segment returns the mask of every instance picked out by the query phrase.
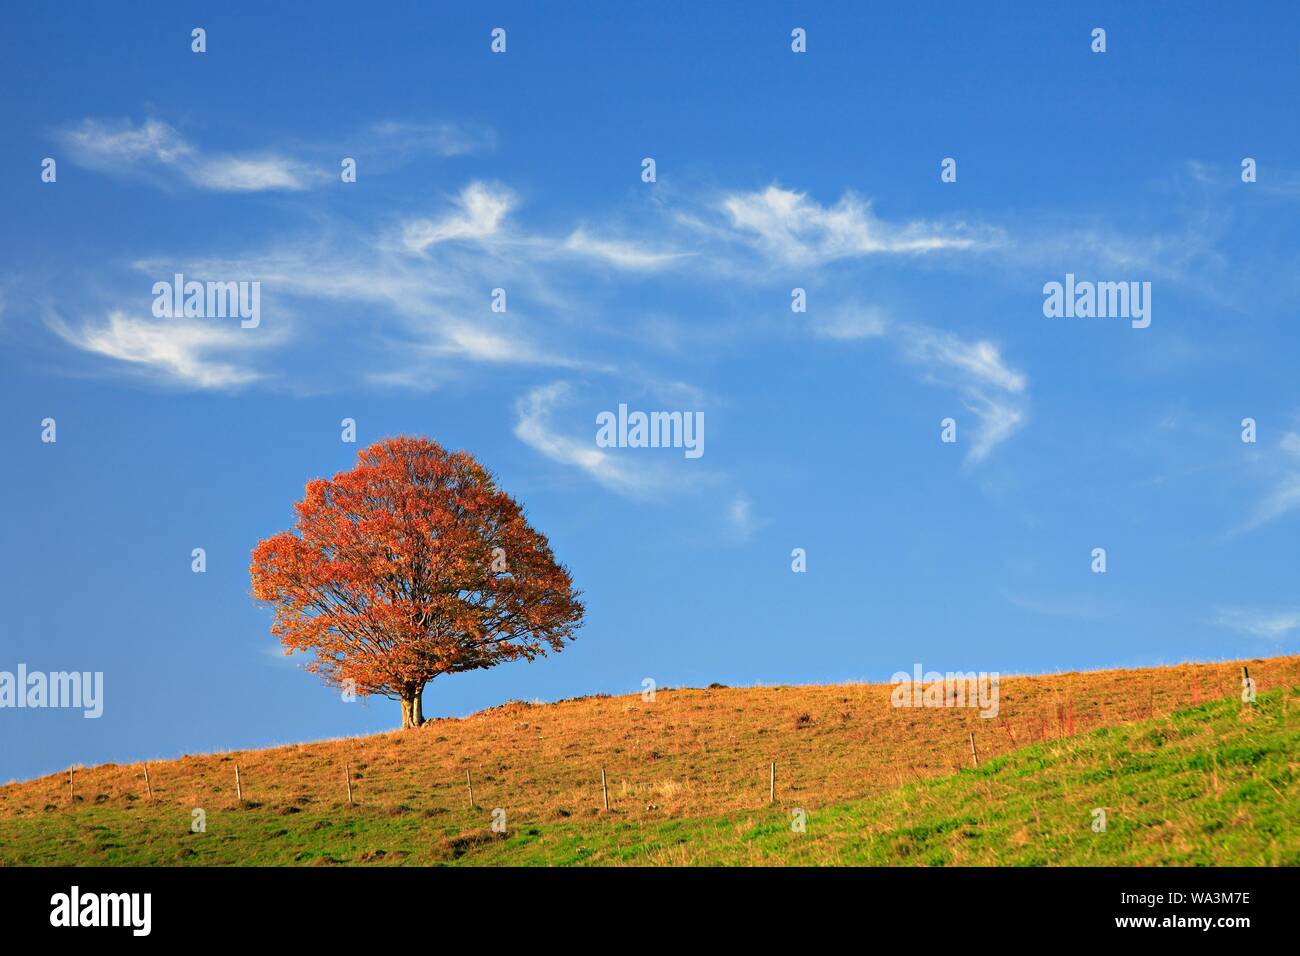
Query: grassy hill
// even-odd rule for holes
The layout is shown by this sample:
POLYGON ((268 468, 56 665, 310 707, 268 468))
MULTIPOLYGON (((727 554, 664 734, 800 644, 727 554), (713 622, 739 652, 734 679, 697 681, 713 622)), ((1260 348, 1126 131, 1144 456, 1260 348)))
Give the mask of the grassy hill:
POLYGON ((460 720, 436 720, 417 731, 150 763, 151 800, 140 767, 108 765, 75 772, 76 798, 69 801, 67 774, 0 787, 0 863, 7 864, 685 864, 1300 864, 1300 798, 1295 787, 1300 750, 1300 657, 1248 662, 1260 694, 1254 706, 1242 706, 1238 663, 1002 679, 999 716, 988 720, 965 708, 892 708, 888 684, 659 691, 655 699, 601 697, 541 705, 512 703, 460 720), (506 810, 506 835, 488 829, 493 809, 506 810), (768 803, 769 765, 778 762, 777 801, 768 803), (206 812, 206 833, 190 832, 193 809, 206 812), (347 806, 344 765, 352 767, 354 806, 347 806), (975 732, 981 765, 971 768, 969 733, 975 732), (609 780, 610 810, 603 810, 600 769, 609 780), (806 814, 806 832, 791 832, 795 809, 806 814), (469 807, 464 771, 473 774, 476 807, 469 807), (1097 808, 1106 811, 1106 832, 1092 831, 1097 808), (235 798, 234 765, 244 786, 244 803, 235 798))

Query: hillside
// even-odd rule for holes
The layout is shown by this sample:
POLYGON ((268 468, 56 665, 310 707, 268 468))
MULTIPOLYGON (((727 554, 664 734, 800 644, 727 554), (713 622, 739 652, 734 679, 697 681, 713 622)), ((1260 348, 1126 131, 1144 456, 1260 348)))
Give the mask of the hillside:
POLYGON ((1003 678, 999 716, 986 720, 967 708, 892 708, 889 685, 868 685, 660 690, 654 701, 603 697, 540 705, 511 703, 462 719, 435 720, 417 731, 150 763, 151 801, 140 765, 78 769, 71 804, 66 774, 0 787, 0 864, 204 864, 415 863, 715 863, 852 862, 883 863, 1296 862, 1300 830, 1294 784, 1300 716, 1282 688, 1300 689, 1300 657, 1248 662, 1261 697, 1252 709, 1240 705, 1240 663, 1003 678), (791 807, 807 811, 807 833, 790 833, 791 807), (1094 807, 1107 808, 1108 833, 1091 833, 1094 807), (494 808, 506 810, 507 835, 490 833, 494 808), (768 804, 769 765, 777 761, 777 801, 768 804), (206 812, 206 833, 189 832, 193 809, 206 812), (347 806, 344 764, 352 768, 354 807, 347 806), (974 732, 981 766, 971 770, 969 733, 974 732), (602 809, 601 768, 609 781, 610 811, 602 809), (473 775, 476 808, 468 807, 465 770, 473 775), (235 798, 234 765, 239 765, 245 803, 235 798))
POLYGON ((1281 690, 1259 696, 1253 709, 1229 698, 1154 719, 1032 745, 945 777, 909 784, 868 799, 807 810, 804 832, 793 832, 790 805, 651 824, 568 823, 532 828, 504 839, 466 839, 441 845, 457 863, 476 865, 1077 865, 1300 865, 1300 695, 1286 702, 1281 690), (1093 831, 1098 809, 1105 813, 1105 831, 1093 831))

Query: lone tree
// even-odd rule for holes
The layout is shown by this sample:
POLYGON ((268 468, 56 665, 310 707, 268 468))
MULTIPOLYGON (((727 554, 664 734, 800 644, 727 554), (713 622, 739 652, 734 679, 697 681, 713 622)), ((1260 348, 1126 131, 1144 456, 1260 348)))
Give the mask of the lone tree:
POLYGON ((296 527, 260 542, 251 555, 252 597, 275 608, 273 631, 287 651, 315 652, 307 668, 329 684, 401 700, 403 729, 421 725, 423 687, 438 675, 490 667, 501 662, 560 651, 581 624, 584 609, 567 569, 556 561, 546 537, 528 525, 520 505, 496 485, 492 475, 467 452, 450 453, 429 439, 397 436, 360 451, 355 469, 308 483, 304 499, 296 504, 296 527))

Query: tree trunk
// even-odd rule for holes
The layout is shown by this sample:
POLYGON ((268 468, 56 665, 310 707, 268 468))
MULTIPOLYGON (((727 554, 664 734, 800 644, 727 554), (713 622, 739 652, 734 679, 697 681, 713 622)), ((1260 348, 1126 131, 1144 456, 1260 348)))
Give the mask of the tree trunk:
POLYGON ((423 687, 418 687, 404 692, 401 699, 402 715, 402 729, 418 727, 423 723, 422 706, 422 697, 423 687))

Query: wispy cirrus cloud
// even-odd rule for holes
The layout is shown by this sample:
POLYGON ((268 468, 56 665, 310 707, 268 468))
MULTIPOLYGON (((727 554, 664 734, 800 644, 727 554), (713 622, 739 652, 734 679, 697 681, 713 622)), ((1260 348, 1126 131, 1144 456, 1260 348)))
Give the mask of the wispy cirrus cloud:
POLYGON ((597 235, 580 226, 561 237, 524 231, 510 226, 509 218, 521 203, 515 192, 500 184, 474 180, 453 199, 453 208, 437 218, 417 217, 403 220, 400 227, 399 245, 412 254, 425 254, 432 246, 449 242, 479 243, 489 250, 517 261, 540 263, 557 258, 598 267, 607 266, 619 271, 643 272, 656 270, 688 257, 692 253, 656 247, 635 240, 609 235, 597 235))
MULTIPOLYGON (((981 249, 998 240, 997 230, 921 222, 889 223, 874 214, 870 203, 848 192, 833 205, 822 205, 801 192, 779 188, 713 194, 685 202, 677 214, 655 216, 631 235, 611 217, 585 215, 582 223, 550 234, 527 229, 516 218, 524 199, 503 184, 473 178, 433 213, 332 225, 317 213, 309 240, 283 239, 264 249, 220 255, 150 256, 134 266, 155 278, 183 270, 191 278, 259 280, 268 296, 270 327, 276 325, 276 304, 300 307, 315 317, 308 334, 351 319, 350 310, 361 307, 375 333, 372 359, 358 377, 373 384, 422 389, 466 370, 447 371, 449 362, 611 370, 608 350, 627 340, 628 331, 613 324, 603 329, 588 275, 679 275, 704 291, 717 276, 753 273, 743 260, 755 252, 780 264, 822 264, 848 257, 925 255, 939 251, 981 249), (511 309, 498 313, 488 310, 488 295, 495 287, 509 290, 511 309)), ((957 387, 979 423, 968 460, 979 461, 1023 423, 1023 380, 1004 366, 994 345, 885 321, 881 310, 856 306, 818 315, 817 335, 846 342, 885 334, 933 380, 957 387)), ((286 155, 206 154, 166 123, 151 119, 140 125, 89 120, 64 133, 80 161, 117 167, 171 170, 197 187, 225 191, 307 188, 318 173, 286 155)), ((80 348, 133 365, 151 364, 204 388, 250 381, 231 361, 207 372, 197 355, 221 342, 225 333, 181 334, 171 349, 160 338, 166 331, 132 324, 127 309, 78 330, 64 327, 63 338, 80 348)), ((416 149, 468 150, 474 146, 450 130, 384 122, 370 127, 370 134, 416 149)), ((347 353, 353 364, 364 361, 364 345, 347 353)))
POLYGON ((927 380, 956 389, 963 406, 975 416, 976 426, 965 462, 972 464, 982 462, 993 449, 1007 440, 1026 423, 1028 411, 1026 395, 1028 377, 1006 363, 998 346, 984 338, 970 341, 950 333, 915 325, 900 325, 900 337, 906 356, 925 369, 927 380))
POLYGON ((901 326, 901 337, 905 354, 924 368, 929 380, 956 388, 963 404, 975 417, 977 423, 966 459, 971 464, 983 461, 995 447, 1009 439, 1027 420, 1026 375, 1012 368, 1005 362, 997 345, 987 340, 964 340, 953 334, 915 326, 901 326))
POLYGON ((138 126, 129 120, 115 121, 86 118, 80 124, 60 131, 59 138, 72 149, 73 159, 80 164, 98 168, 114 164, 152 163, 168 165, 181 162, 195 156, 196 148, 182 137, 174 128, 163 122, 151 119, 138 126))
MULTIPOLYGON (((554 462, 578 469, 595 482, 618 495, 635 500, 652 500, 696 492, 717 484, 721 474, 707 469, 702 461, 687 459, 678 447, 660 454, 648 448, 606 448, 596 444, 597 427, 596 413, 589 404, 577 419, 586 427, 576 427, 572 409, 584 407, 570 381, 557 381, 530 390, 517 400, 514 433, 519 440, 554 462)), ((687 409, 683 414, 703 413, 706 397, 699 389, 682 382, 641 381, 632 389, 647 398, 650 409, 687 409)), ((727 504, 728 521, 733 532, 740 532, 743 525, 753 524, 747 501, 742 495, 727 504), (741 513, 735 510, 737 500, 744 502, 741 513)), ((703 451, 703 425, 696 434, 697 448, 703 451)))
POLYGON ((893 344, 905 360, 919 368, 926 382, 955 389, 962 403, 976 420, 966 460, 969 464, 979 463, 1027 422, 1027 375, 1009 365, 996 344, 986 339, 968 340, 953 334, 921 325, 891 321, 878 309, 853 304, 828 309, 824 316, 813 320, 812 331, 819 338, 848 343, 880 338, 893 344))
POLYGON ((314 332, 319 340, 329 327, 354 327, 358 308, 379 332, 369 349, 363 339, 357 339, 351 351, 336 356, 354 367, 365 361, 374 364, 363 376, 378 384, 424 383, 445 377, 442 366, 462 363, 532 365, 569 368, 597 366, 542 343, 543 322, 530 327, 520 310, 505 314, 490 313, 488 291, 501 275, 492 276, 485 262, 457 257, 414 258, 389 251, 381 240, 357 244, 347 255, 332 236, 309 247, 290 245, 228 259, 140 260, 135 268, 151 278, 182 270, 187 276, 255 278, 269 296, 263 325, 274 330, 286 303, 315 314, 314 332))
POLYGON ((585 229, 577 228, 558 245, 560 250, 578 257, 609 264, 622 269, 637 271, 646 271, 658 269, 690 256, 692 253, 672 251, 661 251, 636 242, 623 239, 592 236, 585 229))
POLYGON ((1282 518, 1300 508, 1300 432, 1285 432, 1279 442, 1275 452, 1262 458, 1261 464, 1271 476, 1268 490, 1258 499, 1250 516, 1238 531, 1250 531, 1282 518))
POLYGON ((552 421, 554 409, 569 398, 571 389, 567 382, 556 382, 530 391, 516 403, 517 420, 513 431, 517 438, 552 461, 579 468, 599 484, 619 494, 635 497, 648 497, 662 486, 662 477, 642 468, 634 467, 629 460, 616 458, 609 450, 595 447, 593 426, 592 437, 575 437, 558 430, 552 421))
POLYGON ((88 117, 57 130, 54 136, 67 149, 74 164, 116 175, 142 175, 163 182, 177 182, 206 191, 224 192, 303 191, 338 181, 341 158, 350 157, 360 165, 358 175, 382 174, 421 155, 458 156, 491 147, 491 135, 466 131, 450 124, 377 122, 334 144, 279 144, 234 151, 205 149, 164 121, 152 117, 136 124, 133 120, 88 117))
MULTIPOLYGON (((157 281, 182 271, 190 279, 259 281, 267 298, 267 327, 274 328, 285 307, 294 307, 315 316, 310 330, 319 336, 330 324, 355 323, 355 308, 363 308, 377 334, 370 359, 362 346, 347 352, 349 363, 370 362, 358 375, 371 384, 423 389, 467 373, 464 363, 530 365, 551 368, 609 370, 609 362, 583 354, 592 350, 591 336, 582 336, 573 318, 591 310, 581 300, 583 270, 649 268, 662 253, 645 251, 634 243, 584 245, 522 229, 510 221, 520 197, 502 185, 474 180, 448 199, 439 214, 410 216, 366 230, 343 224, 320 230, 307 241, 283 240, 268 248, 226 256, 146 257, 133 262, 135 271, 157 281), (490 291, 506 287, 511 297, 509 310, 497 313, 489 309, 490 291)), ((99 330, 114 323, 90 320, 82 330, 65 327, 63 338, 76 346, 119 361, 166 363, 174 358, 157 338, 167 329, 120 327, 118 338, 148 339, 150 350, 107 343, 99 330)), ((244 383, 234 374, 191 377, 198 387, 211 387, 214 382, 244 383)))
POLYGON ((225 156, 205 159, 186 170, 186 174, 194 185, 203 189, 221 192, 254 192, 272 190, 298 191, 307 189, 325 179, 323 173, 307 165, 285 157, 270 154, 259 156, 225 156))
POLYGON ((101 322, 93 321, 74 326, 57 316, 51 316, 47 322, 59 336, 79 349, 117 360, 137 372, 170 384, 204 390, 234 388, 258 381, 264 375, 235 357, 275 343, 276 336, 256 335, 235 325, 215 325, 202 320, 184 319, 162 320, 133 318, 121 310, 114 310, 101 322))
POLYGON ((738 541, 748 541, 760 525, 753 511, 753 502, 746 493, 740 492, 735 495, 728 504, 726 509, 728 522, 732 533, 738 541))
POLYGON ((456 208, 438 219, 416 218, 404 221, 401 230, 402 247, 413 253, 423 254, 433 245, 449 241, 482 241, 497 235, 506 217, 517 204, 517 199, 511 191, 502 187, 480 182, 473 182, 464 189, 455 200, 456 208))
POLYGON ((383 120, 373 124, 361 133, 351 137, 351 144, 344 143, 339 146, 366 163, 367 168, 382 172, 420 156, 453 157, 469 155, 489 151, 495 147, 496 137, 492 130, 476 130, 445 122, 407 122, 392 120, 383 120))
POLYGON ((719 203, 724 228, 733 239, 749 244, 776 261, 791 265, 823 264, 846 258, 888 255, 920 255, 950 250, 971 250, 993 244, 997 237, 986 230, 982 236, 964 224, 942 225, 920 221, 894 225, 876 216, 870 202, 848 192, 833 206, 822 205, 804 193, 771 185, 764 190, 726 194, 719 203))
POLYGON ((813 333, 818 337, 844 342, 851 342, 883 336, 889 327, 883 309, 854 302, 819 310, 814 313, 811 321, 813 333))
POLYGON ((1026 375, 1007 366, 997 346, 987 340, 965 341, 952 334, 916 327, 904 326, 904 339, 911 354, 919 361, 934 368, 941 369, 944 375, 975 386, 992 388, 1012 394, 1023 393, 1026 385, 1026 375))
POLYGON ((273 151, 206 154, 165 122, 151 118, 138 126, 129 120, 109 121, 87 118, 77 125, 61 131, 59 136, 76 164, 117 174, 136 173, 174 176, 199 189, 226 192, 251 192, 269 190, 305 190, 327 178, 323 170, 273 151))
POLYGON ((1280 641, 1300 628, 1300 609, 1276 611, 1236 608, 1228 608, 1220 611, 1215 619, 1216 624, 1253 636, 1280 641))
POLYGON ((1044 597, 1003 589, 1001 593, 1003 598, 1014 606, 1033 613, 1047 616, 1071 618, 1082 620, 1102 620, 1114 615, 1112 610, 1092 599, 1063 598, 1054 596, 1044 597))

